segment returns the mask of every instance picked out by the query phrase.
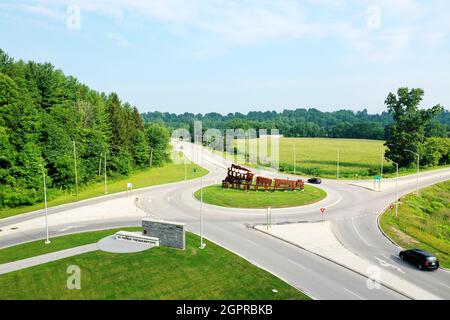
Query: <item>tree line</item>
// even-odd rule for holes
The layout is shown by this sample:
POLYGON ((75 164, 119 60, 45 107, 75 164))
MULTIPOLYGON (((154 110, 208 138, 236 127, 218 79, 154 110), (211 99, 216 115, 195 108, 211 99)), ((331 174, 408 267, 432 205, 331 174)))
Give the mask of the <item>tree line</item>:
MULTIPOLYGON (((221 130, 241 128, 245 130, 249 128, 260 129, 278 129, 285 137, 327 137, 386 140, 388 126, 394 122, 392 114, 387 111, 377 114, 368 114, 367 109, 361 111, 341 110, 330 112, 322 112, 314 108, 306 109, 284 110, 282 112, 270 111, 263 112, 259 111, 254 111, 244 114, 237 112, 224 115, 217 113, 196 114, 190 113, 177 114, 157 111, 142 114, 145 121, 164 124, 172 130, 179 128, 189 129, 192 136, 194 121, 202 121, 203 129, 214 128, 221 130)), ((444 111, 425 122, 424 133, 426 137, 450 137, 450 111, 444 111)))
POLYGON ((144 122, 137 108, 121 101, 117 94, 100 93, 79 82, 74 77, 66 75, 49 63, 38 63, 31 61, 16 61, 0 49, 0 208, 34 204, 43 200, 43 190, 42 168, 46 174, 50 194, 60 191, 74 190, 76 182, 81 185, 99 180, 99 173, 104 174, 104 163, 109 176, 129 175, 132 171, 151 166, 160 166, 169 160, 169 131, 163 125, 144 122))

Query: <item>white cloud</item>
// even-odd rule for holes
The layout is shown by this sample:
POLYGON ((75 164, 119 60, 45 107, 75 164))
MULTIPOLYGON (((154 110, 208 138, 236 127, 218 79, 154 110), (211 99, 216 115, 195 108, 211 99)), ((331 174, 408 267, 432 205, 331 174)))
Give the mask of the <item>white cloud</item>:
MULTIPOLYGON (((381 60, 407 54, 412 50, 427 46, 442 46, 450 33, 450 28, 447 17, 449 6, 447 0, 435 0, 423 2, 415 0, 309 0, 303 1, 285 0, 121 0, 30 0, 28 6, 22 6, 22 10, 54 17, 68 5, 77 4, 83 12, 95 13, 118 19, 126 19, 128 15, 138 15, 148 19, 166 24, 177 35, 189 37, 196 33, 203 33, 213 37, 227 46, 246 45, 270 41, 274 39, 336 38, 370 61, 381 60), (382 17, 381 30, 371 30, 366 27, 366 10, 369 5, 379 6, 382 17)), ((119 43, 125 44, 124 39, 114 38, 119 43)))

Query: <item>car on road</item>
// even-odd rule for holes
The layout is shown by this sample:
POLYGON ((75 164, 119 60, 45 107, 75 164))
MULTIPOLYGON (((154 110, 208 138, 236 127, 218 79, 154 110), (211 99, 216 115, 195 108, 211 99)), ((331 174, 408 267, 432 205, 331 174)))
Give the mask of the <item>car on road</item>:
POLYGON ((420 249, 411 249, 409 250, 404 250, 399 253, 399 257, 403 260, 411 263, 417 266, 421 270, 435 270, 439 268, 439 263, 437 257, 432 254, 424 250, 420 249))
POLYGON ((321 179, 319 178, 311 178, 307 179, 308 184, 309 183, 316 184, 321 184, 321 179))

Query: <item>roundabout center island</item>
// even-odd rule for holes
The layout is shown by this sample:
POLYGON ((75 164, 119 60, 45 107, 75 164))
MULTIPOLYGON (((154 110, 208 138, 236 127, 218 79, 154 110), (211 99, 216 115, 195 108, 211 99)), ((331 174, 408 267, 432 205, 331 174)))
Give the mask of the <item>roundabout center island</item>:
MULTIPOLYGON (((314 203, 324 199, 327 195, 325 191, 319 188, 309 185, 305 185, 303 191, 299 190, 281 191, 275 191, 271 190, 267 191, 262 190, 256 191, 252 187, 248 190, 225 188, 221 185, 212 185, 203 188, 203 202, 209 204, 226 207, 236 208, 261 209, 269 207, 274 208, 284 208, 301 206, 314 203)), ((194 193, 195 199, 200 200, 201 196, 201 188, 194 193)))

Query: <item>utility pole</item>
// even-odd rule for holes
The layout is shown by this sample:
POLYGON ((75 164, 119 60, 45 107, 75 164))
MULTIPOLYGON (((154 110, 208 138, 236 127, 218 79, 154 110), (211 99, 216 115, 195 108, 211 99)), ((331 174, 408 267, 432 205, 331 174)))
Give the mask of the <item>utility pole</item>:
POLYGON ((419 195, 419 180, 420 156, 419 154, 410 150, 406 149, 403 151, 409 152, 413 154, 417 157, 417 169, 416 186, 416 195, 419 195))
POLYGON ((48 211, 47 204, 46 185, 46 177, 43 166, 44 165, 40 164, 39 165, 41 168, 43 176, 44 195, 44 199, 45 215, 45 219, 46 237, 45 244, 50 244, 51 242, 49 239, 48 220, 48 211))
POLYGON ((74 164, 75 180, 76 192, 77 197, 78 195, 78 181, 77 168, 77 164, 76 147, 75 140, 73 140, 73 148, 74 164))
POLYGON ((100 153, 99 163, 98 176, 98 181, 100 178, 101 171, 102 157, 102 153, 100 153))
POLYGON ((153 148, 151 148, 150 157, 150 168, 152 168, 152 164, 153 152, 153 148))
POLYGON ((108 193, 107 188, 107 174, 106 170, 107 166, 106 159, 106 153, 105 151, 104 158, 104 191, 105 195, 108 193))
POLYGON ((384 157, 384 154, 383 145, 381 148, 381 162, 380 175, 381 179, 383 175, 384 157))

